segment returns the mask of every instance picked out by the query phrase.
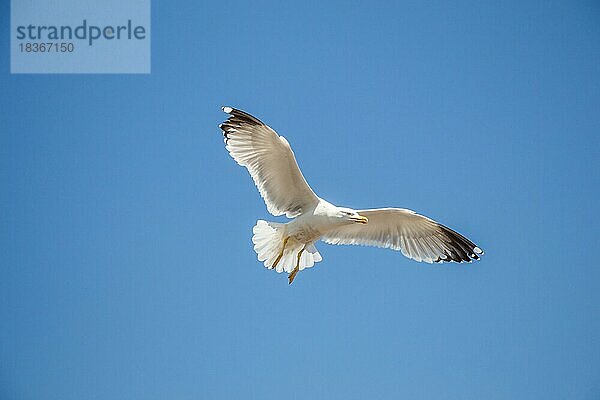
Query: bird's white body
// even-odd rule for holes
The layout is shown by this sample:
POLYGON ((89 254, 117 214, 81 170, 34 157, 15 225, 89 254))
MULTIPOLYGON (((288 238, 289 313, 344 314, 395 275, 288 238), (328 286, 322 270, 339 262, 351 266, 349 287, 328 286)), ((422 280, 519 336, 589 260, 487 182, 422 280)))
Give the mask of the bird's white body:
POLYGON ((377 246, 401 251, 404 255, 417 261, 429 262, 468 262, 479 259, 483 251, 464 236, 426 217, 407 209, 391 208, 356 210, 336 206, 318 197, 309 186, 300 170, 288 141, 252 115, 229 107, 223 107, 223 111, 231 115, 221 126, 225 138, 226 148, 237 163, 247 168, 272 215, 285 215, 293 220, 285 224, 260 220, 254 225, 252 239, 258 258, 267 268, 290 273, 290 284, 298 271, 310 267, 323 259, 313 244, 320 239, 330 244, 353 244, 377 246))
POLYGON ((313 243, 318 240, 333 227, 351 222, 341 220, 338 216, 340 208, 320 198, 319 201, 315 207, 305 212, 286 224, 286 230, 288 235, 300 242, 306 244, 313 243))
POLYGON ((335 227, 351 223, 337 217, 342 209, 320 198, 316 205, 312 207, 285 224, 281 224, 259 220, 253 230, 254 234, 253 241, 260 261, 263 261, 267 268, 274 268, 279 272, 292 272, 294 268, 294 260, 298 271, 311 267, 322 259, 314 245, 325 234, 335 227), (293 259, 304 250, 297 261, 293 259), (281 246, 282 240, 286 240, 285 247, 281 246))

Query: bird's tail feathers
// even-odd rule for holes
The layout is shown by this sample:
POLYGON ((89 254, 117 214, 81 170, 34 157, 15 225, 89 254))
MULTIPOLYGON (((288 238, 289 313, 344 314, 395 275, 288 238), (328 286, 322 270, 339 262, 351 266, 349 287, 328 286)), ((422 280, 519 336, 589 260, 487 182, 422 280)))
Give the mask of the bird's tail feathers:
MULTIPOLYGON (((278 273, 285 272, 290 273, 296 266, 298 254, 305 245, 291 238, 286 242, 283 254, 281 253, 286 237, 285 224, 260 220, 259 219, 253 229, 253 235, 252 240, 254 244, 254 249, 258 256, 258 260, 264 263, 265 267, 271 269, 275 268, 278 273)), ((311 267, 316 263, 323 259, 313 244, 309 244, 301 254, 299 268, 301 270, 311 267)))

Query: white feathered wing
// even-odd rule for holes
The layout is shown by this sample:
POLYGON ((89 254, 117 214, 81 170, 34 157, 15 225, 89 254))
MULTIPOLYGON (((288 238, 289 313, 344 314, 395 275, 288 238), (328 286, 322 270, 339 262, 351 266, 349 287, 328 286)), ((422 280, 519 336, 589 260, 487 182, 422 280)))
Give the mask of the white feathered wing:
POLYGON ((347 225, 331 229, 323 236, 322 240, 330 244, 366 245, 399 250, 407 257, 417 261, 423 261, 428 263, 448 261, 461 262, 468 262, 478 259, 484 252, 468 239, 451 229, 427 217, 418 214, 411 210, 395 208, 383 208, 381 209, 358 210, 359 214, 368 218, 368 223, 347 225))
POLYGON ((256 118, 242 111, 229 107, 223 107, 223 111, 231 115, 220 127, 225 138, 226 148, 237 163, 247 168, 267 206, 268 211, 276 216, 285 214, 288 218, 293 218, 314 207, 319 200, 306 181, 299 168, 290 145, 284 137, 279 135, 271 128, 256 118))

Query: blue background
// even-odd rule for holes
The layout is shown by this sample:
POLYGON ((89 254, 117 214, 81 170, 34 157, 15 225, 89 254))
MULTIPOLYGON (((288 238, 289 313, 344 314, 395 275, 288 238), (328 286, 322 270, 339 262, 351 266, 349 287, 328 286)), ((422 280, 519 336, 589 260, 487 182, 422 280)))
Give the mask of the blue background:
POLYGON ((152 75, 9 75, 8 2, 1 5, 0 114, 0 261, 0 398, 5 399, 322 399, 405 398, 428 399, 598 399, 600 395, 600 279, 598 233, 600 94, 600 7, 593 1, 466 2, 390 3, 306 2, 302 5, 271 2, 201 4, 190 2, 154 2, 152 12, 152 75), (264 269, 251 248, 251 229, 257 219, 281 220, 269 215, 249 177, 227 154, 217 126, 224 118, 220 105, 237 106, 258 116, 288 138, 311 186, 322 198, 351 207, 395 206, 412 208, 459 230, 487 251, 481 262, 465 265, 421 265, 387 249, 318 245, 325 260, 287 286, 287 276, 264 269))

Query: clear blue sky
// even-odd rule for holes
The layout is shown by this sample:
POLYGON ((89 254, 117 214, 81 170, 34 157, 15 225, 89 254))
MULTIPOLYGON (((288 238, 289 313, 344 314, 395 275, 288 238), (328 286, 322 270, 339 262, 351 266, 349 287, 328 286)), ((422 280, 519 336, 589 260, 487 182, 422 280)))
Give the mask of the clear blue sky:
POLYGON ((439 399, 598 399, 600 395, 600 269, 598 265, 600 88, 600 7, 593 1, 466 2, 390 3, 304 2, 283 7, 277 2, 153 2, 151 75, 9 75, 9 9, 7 0, 0 7, 0 207, 0 399, 353 399, 376 398, 439 399), (217 126, 224 117, 221 105, 237 106, 258 116, 288 138, 308 181, 320 196, 349 207, 399 206, 415 209, 460 231, 487 251, 483 261, 468 265, 430 265, 413 262, 393 251, 370 248, 318 246, 325 260, 288 285, 286 276, 267 271, 257 260, 249 238, 256 219, 271 219, 248 174, 227 155, 217 126))

